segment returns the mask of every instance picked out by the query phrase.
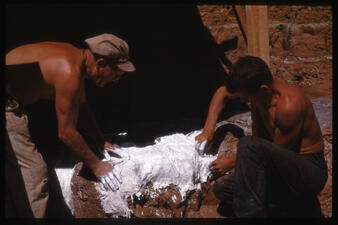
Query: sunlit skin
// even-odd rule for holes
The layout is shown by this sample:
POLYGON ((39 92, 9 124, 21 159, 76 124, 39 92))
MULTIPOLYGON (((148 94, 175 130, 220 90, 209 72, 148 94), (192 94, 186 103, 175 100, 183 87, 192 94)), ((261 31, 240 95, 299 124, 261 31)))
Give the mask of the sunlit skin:
MULTIPOLYGON (((282 147, 292 150, 301 154, 309 154, 323 151, 324 145, 321 130, 313 109, 311 102, 299 88, 288 86, 285 81, 275 76, 271 84, 262 84, 256 93, 250 94, 244 91, 234 94, 228 93, 225 86, 218 89, 215 93, 211 101, 207 118, 203 131, 200 135, 196 136, 196 141, 200 143, 205 140, 212 140, 215 126, 218 116, 225 105, 227 100, 233 98, 240 98, 242 101, 247 102, 251 110, 252 124, 252 129, 253 135, 267 139, 282 147)), ((232 157, 221 157, 211 163, 215 172, 222 174, 234 167, 236 159, 236 155, 232 157)))
POLYGON ((103 60, 102 58, 95 59, 92 53, 87 49, 79 49, 68 43, 50 42, 40 42, 42 43, 29 44, 18 47, 6 54, 6 65, 12 65, 38 62, 41 70, 41 74, 25 74, 18 79, 27 85, 17 85, 18 81, 9 79, 6 85, 11 86, 11 91, 20 102, 24 104, 31 104, 40 99, 47 99, 55 101, 55 105, 58 122, 58 136, 69 148, 72 152, 90 168, 97 177, 102 177, 113 169, 110 163, 101 161, 90 149, 77 129, 77 125, 85 126, 96 141, 98 147, 101 152, 107 147, 113 148, 116 146, 105 140, 96 123, 93 115, 90 110, 86 101, 86 97, 84 79, 92 79, 98 86, 102 87, 111 82, 118 83, 121 77, 125 72, 116 67, 107 66, 103 67, 99 67, 99 62, 103 60), (37 75, 42 82, 34 82, 37 75))

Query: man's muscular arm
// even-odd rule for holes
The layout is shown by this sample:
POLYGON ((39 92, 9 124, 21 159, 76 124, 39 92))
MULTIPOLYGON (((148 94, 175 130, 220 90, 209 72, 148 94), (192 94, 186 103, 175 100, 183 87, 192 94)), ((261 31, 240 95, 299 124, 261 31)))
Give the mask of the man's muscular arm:
POLYGON ((117 146, 110 143, 110 142, 106 141, 99 127, 96 122, 95 117, 90 108, 86 100, 85 89, 83 88, 81 92, 79 112, 78 127, 84 131, 86 135, 89 135, 95 142, 98 149, 102 154, 105 148, 109 148, 113 149, 117 146))
POLYGON ((285 148, 292 150, 298 151, 300 147, 301 133, 304 121, 305 109, 300 101, 293 100, 291 101, 287 99, 281 99, 277 106, 275 117, 275 128, 273 136, 273 142, 278 145, 285 148))
MULTIPOLYGON (((227 91, 226 86, 222 86, 217 89, 212 98, 209 108, 207 119, 204 126, 203 131, 200 135, 196 136, 196 140, 200 143, 206 140, 210 141, 214 135, 214 131, 217 120, 222 110, 226 107, 226 103, 228 99, 238 98, 237 94, 231 94, 227 91)), ((220 174, 224 174, 227 171, 233 168, 235 163, 235 156, 229 157, 222 156, 211 163, 214 171, 220 174)))
POLYGON ((99 177, 104 175, 112 170, 112 166, 108 163, 101 162, 97 156, 93 153, 82 137, 77 130, 76 127, 78 119, 78 115, 81 89, 80 78, 76 77, 76 75, 69 74, 67 75, 64 74, 56 77, 54 82, 56 94, 55 101, 56 106, 56 110, 58 121, 59 138, 65 143, 76 156, 81 160, 93 171, 95 175, 99 177))
POLYGON ((226 86, 221 86, 221 87, 217 89, 213 96, 210 104, 206 121, 203 130, 203 132, 195 138, 199 143, 203 142, 205 140, 211 141, 209 140, 211 140, 213 136, 216 123, 219 115, 226 105, 226 101, 231 98, 236 98, 236 96, 227 92, 226 86))

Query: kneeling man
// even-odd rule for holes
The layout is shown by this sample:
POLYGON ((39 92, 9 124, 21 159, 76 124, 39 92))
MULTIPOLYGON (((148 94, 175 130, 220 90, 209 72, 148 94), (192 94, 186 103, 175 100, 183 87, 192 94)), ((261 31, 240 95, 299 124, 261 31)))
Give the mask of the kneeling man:
MULTIPOLYGON (((277 206, 279 211, 283 211, 281 206, 285 206, 286 214, 279 214, 279 216, 322 216, 317 196, 324 186, 327 180, 328 172, 323 153, 324 145, 322 134, 311 102, 299 88, 288 86, 282 79, 273 76, 265 62, 257 57, 247 56, 241 58, 230 68, 230 72, 225 81, 225 85, 216 92, 211 103, 205 128, 212 127, 215 123, 215 119, 224 105, 224 100, 231 98, 239 98, 243 101, 247 102, 251 110, 253 135, 241 138, 237 146, 237 154, 233 158, 221 157, 212 163, 213 169, 221 174, 235 167, 235 172, 229 175, 225 175, 217 180, 214 187, 215 195, 222 200, 223 209, 229 208, 236 217, 263 217, 272 216, 272 206, 277 206)), ((201 135, 195 138, 200 142, 212 138, 206 129, 201 135)))

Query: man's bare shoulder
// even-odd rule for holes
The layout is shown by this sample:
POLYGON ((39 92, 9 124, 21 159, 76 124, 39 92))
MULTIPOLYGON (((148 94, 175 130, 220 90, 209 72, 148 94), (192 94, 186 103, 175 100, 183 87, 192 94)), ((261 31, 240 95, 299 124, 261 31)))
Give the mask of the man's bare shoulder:
POLYGON ((36 59, 39 63, 42 73, 47 83, 52 85, 58 80, 78 79, 81 75, 82 57, 82 51, 68 43, 48 42, 44 42, 37 44, 35 49, 37 52, 44 51, 48 51, 47 54, 42 53, 44 57, 39 56, 36 59))
POLYGON ((291 87, 289 86, 285 88, 281 94, 280 97, 276 106, 276 113, 275 118, 277 123, 282 121, 286 123, 290 123, 290 125, 293 123, 297 122, 299 120, 301 121, 305 111, 306 111, 309 99, 305 96, 305 95, 300 89, 296 87, 291 87))
POLYGON ((12 50, 6 54, 6 65, 19 64, 38 62, 47 58, 55 57, 57 55, 59 58, 60 56, 67 57, 72 57, 80 50, 72 45, 68 43, 56 42, 38 42, 40 43, 35 43, 23 45, 16 48, 12 50))
POLYGON ((39 63, 42 75, 46 83, 53 86, 55 79, 71 78, 70 77, 76 78, 76 76, 80 76, 82 63, 82 58, 83 50, 76 47, 68 43, 58 42, 40 42, 20 46, 10 51, 6 56, 6 65, 13 65, 35 63, 39 63))

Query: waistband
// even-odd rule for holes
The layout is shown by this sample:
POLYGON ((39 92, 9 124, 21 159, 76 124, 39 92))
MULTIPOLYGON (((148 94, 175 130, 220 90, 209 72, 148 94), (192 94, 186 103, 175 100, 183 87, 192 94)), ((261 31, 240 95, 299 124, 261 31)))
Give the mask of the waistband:
POLYGON ((324 151, 324 142, 323 137, 320 141, 312 145, 308 146, 304 148, 301 148, 299 153, 303 155, 313 154, 318 153, 320 153, 324 151), (316 149, 320 149, 319 151, 316 149))
POLYGON ((18 101, 15 97, 8 92, 6 90, 5 97, 5 112, 13 112, 18 115, 16 116, 21 116, 22 114, 26 114, 26 110, 23 104, 18 101))

